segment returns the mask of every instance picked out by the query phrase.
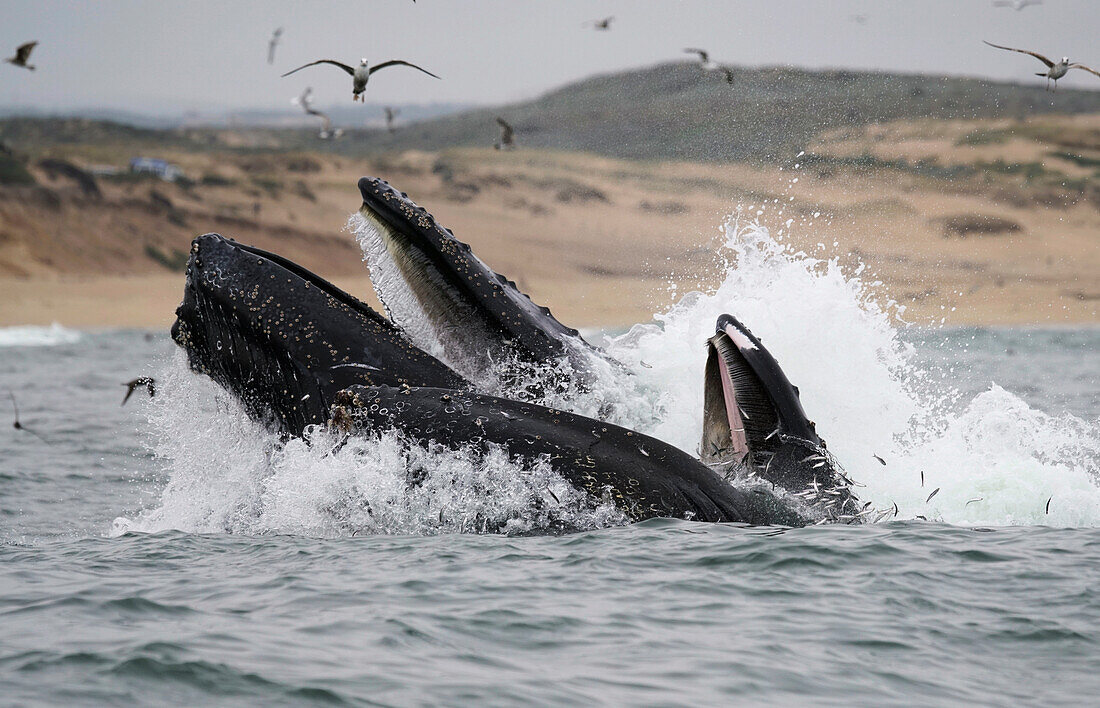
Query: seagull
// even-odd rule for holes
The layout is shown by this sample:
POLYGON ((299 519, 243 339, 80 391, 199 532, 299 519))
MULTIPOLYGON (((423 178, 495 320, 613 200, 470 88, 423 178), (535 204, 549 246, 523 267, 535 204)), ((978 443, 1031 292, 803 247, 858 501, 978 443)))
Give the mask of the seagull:
POLYGON ((994 48, 1026 54, 1035 57, 1044 63, 1048 68, 1048 72, 1036 72, 1035 76, 1041 76, 1047 78, 1047 86, 1049 91, 1050 80, 1054 81, 1054 89, 1056 92, 1057 80, 1065 76, 1069 69, 1078 68, 1100 77, 1100 72, 1084 65, 1079 63, 1070 63, 1069 57, 1063 57, 1057 64, 1039 53, 1027 50, 998 45, 983 40, 984 43, 994 48))
POLYGON ((391 66, 402 65, 416 69, 435 78, 439 79, 440 77, 414 64, 401 60, 391 60, 368 68, 368 60, 363 57, 359 66, 355 68, 334 60, 324 59, 315 61, 304 65, 282 75, 285 77, 310 66, 327 63, 339 67, 353 77, 353 101, 357 100, 365 102, 363 95, 370 76, 377 71, 391 66))
POLYGON ((343 129, 332 130, 330 117, 324 113, 312 107, 312 87, 307 87, 300 96, 291 99, 291 103, 302 107, 305 113, 312 116, 320 117, 323 121, 321 130, 318 136, 322 139, 326 139, 330 137, 337 138, 343 134, 343 129))
POLYGON ((155 382, 155 378, 144 376, 135 379, 122 385, 127 387, 127 391, 121 404, 119 404, 124 406, 135 390, 143 386, 145 387, 150 397, 155 396, 156 391, 155 382))
POLYGON ((727 84, 733 84, 734 80, 734 74, 732 69, 728 67, 720 65, 710 59, 707 51, 699 48, 686 48, 683 52, 698 55, 700 67, 705 71, 712 72, 721 72, 727 84))
POLYGON ((272 35, 269 41, 268 54, 268 64, 273 64, 275 55, 275 51, 284 30, 282 26, 273 31, 272 35))
POLYGON ((599 20, 594 20, 584 24, 593 24, 595 30, 600 31, 606 31, 610 29, 610 23, 614 20, 614 16, 610 16, 599 20))
POLYGON ((1029 6, 1043 4, 1043 0, 994 0, 993 5, 995 7, 1008 7, 1018 12, 1029 6))
POLYGON ((493 145, 496 150, 510 150, 515 148, 514 129, 511 125, 502 118, 497 115, 496 120, 501 129, 501 135, 499 141, 493 145))
POLYGON ((38 43, 37 41, 32 41, 23 44, 18 47, 14 56, 4 59, 5 62, 33 71, 36 67, 27 63, 31 53, 38 43))
POLYGON ((400 114, 400 110, 388 106, 384 108, 386 124, 387 129, 390 133, 394 133, 396 129, 394 124, 396 117, 400 114))
POLYGON ((48 442, 46 439, 36 432, 23 426, 19 419, 19 410, 13 393, 9 390, 9 395, 12 402, 15 414, 13 425, 14 429, 30 433, 44 442, 48 442))
POLYGON ((718 65, 709 59, 709 55, 707 51, 699 48, 685 48, 683 52, 698 55, 700 66, 705 70, 712 70, 718 68, 718 65))

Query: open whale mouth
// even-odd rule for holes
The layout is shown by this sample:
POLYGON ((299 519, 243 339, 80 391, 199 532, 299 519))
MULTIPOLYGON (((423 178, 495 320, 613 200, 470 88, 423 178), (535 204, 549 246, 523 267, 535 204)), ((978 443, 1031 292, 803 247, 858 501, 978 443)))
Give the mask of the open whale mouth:
POLYGON ((351 385, 434 385, 463 388, 466 382, 443 364, 416 348, 388 321, 359 300, 302 267, 275 254, 231 241, 217 234, 207 234, 193 240, 187 271, 185 290, 171 337, 186 350, 191 368, 210 377, 235 395, 252 416, 287 433, 298 435, 309 425, 324 423, 336 392, 351 385))
POLYGON ((708 340, 708 358, 705 371, 703 429, 700 453, 703 463, 761 478, 807 500, 822 502, 832 516, 854 515, 857 511, 850 483, 828 452, 813 423, 803 410, 796 387, 789 381, 776 360, 753 334, 733 316, 725 314, 718 319, 715 335, 708 340))
POLYGON ((359 213, 365 223, 357 229, 371 272, 372 281, 389 315, 419 345, 473 378, 509 356, 539 362, 566 355, 571 341, 580 341, 577 331, 560 324, 546 308, 538 306, 505 277, 493 271, 426 211, 382 180, 365 176, 358 183, 364 201, 359 213))

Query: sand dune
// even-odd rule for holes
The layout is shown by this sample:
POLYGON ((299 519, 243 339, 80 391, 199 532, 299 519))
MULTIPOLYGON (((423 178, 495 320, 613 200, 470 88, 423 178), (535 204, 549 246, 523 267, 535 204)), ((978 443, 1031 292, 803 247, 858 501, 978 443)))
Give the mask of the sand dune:
MULTIPOLYGON (((506 274, 564 321, 579 326, 617 326, 645 320, 672 302, 667 283, 675 278, 680 293, 712 284, 717 276, 715 253, 721 222, 739 207, 748 215, 767 202, 761 221, 797 249, 867 267, 880 283, 874 295, 904 303, 908 320, 930 323, 1041 323, 1100 322, 1100 184, 1100 116, 1013 121, 900 123, 822 136, 799 164, 774 167, 613 160, 584 154, 523 150, 507 153, 476 149, 403 153, 364 159, 286 152, 163 153, 181 165, 193 184, 186 186, 127 176, 97 180, 102 196, 87 195, 73 180, 31 167, 39 186, 0 186, 0 325, 57 323, 89 327, 167 327, 183 289, 182 267, 191 237, 209 230, 279 252, 373 302, 366 270, 344 221, 360 205, 355 180, 363 174, 383 176, 425 206, 496 269, 506 274)), ((124 157, 104 148, 76 147, 61 157, 81 166, 124 157)))

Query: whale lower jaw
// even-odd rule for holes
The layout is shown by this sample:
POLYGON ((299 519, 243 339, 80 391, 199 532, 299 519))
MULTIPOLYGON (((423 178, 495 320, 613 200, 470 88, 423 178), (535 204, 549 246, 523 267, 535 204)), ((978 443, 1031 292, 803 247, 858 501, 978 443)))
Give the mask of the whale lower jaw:
POLYGON ((364 205, 349 221, 349 228, 355 234, 366 260, 374 289, 390 320, 399 326, 417 346, 445 362, 470 380, 482 381, 491 376, 491 352, 497 360, 503 358, 505 342, 492 323, 487 321, 480 307, 473 304, 422 249, 414 248, 407 237, 364 205))

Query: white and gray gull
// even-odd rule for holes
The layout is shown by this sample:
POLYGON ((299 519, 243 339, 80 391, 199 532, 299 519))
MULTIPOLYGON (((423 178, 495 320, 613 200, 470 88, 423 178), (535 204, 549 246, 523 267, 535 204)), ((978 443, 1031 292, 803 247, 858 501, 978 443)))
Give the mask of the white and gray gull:
POLYGON ((1065 76, 1069 69, 1076 68, 1086 71, 1100 77, 1100 72, 1080 63, 1071 63, 1068 57, 1063 57, 1059 62, 1055 62, 1036 52, 998 45, 982 40, 986 44, 995 48, 1030 55, 1042 61, 1049 69, 1045 72, 1036 72, 1035 75, 1047 78, 1048 90, 1050 81, 1054 81, 1054 88, 1056 92, 1057 80, 1065 76))
POLYGON ((411 67, 437 79, 440 77, 414 64, 401 60, 391 60, 369 67, 367 59, 363 58, 359 66, 355 68, 334 60, 324 59, 312 62, 304 65, 282 75, 284 78, 302 69, 319 64, 330 64, 340 68, 353 77, 353 100, 366 101, 363 97, 370 76, 380 70, 388 67, 401 65, 411 67))

